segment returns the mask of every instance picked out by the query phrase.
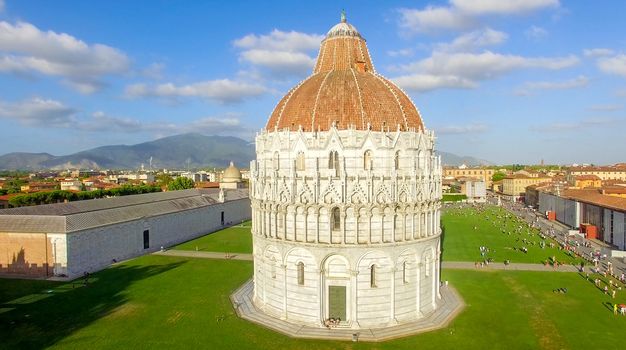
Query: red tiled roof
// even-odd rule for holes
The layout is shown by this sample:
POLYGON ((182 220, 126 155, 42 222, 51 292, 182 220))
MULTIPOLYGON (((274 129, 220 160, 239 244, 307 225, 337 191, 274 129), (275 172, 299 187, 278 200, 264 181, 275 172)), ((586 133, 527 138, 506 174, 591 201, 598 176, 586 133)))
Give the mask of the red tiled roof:
POLYGON ((300 126, 306 131, 329 130, 334 122, 339 130, 351 127, 361 130, 367 130, 368 124, 375 132, 384 129, 396 130, 398 124, 403 131, 412 128, 419 130, 424 128, 421 117, 416 107, 407 95, 393 83, 375 72, 365 41, 351 25, 349 32, 343 31, 331 32, 322 42, 313 74, 291 90, 276 106, 267 123, 266 130, 271 132, 276 128, 280 130, 287 128, 296 132, 300 126))
POLYGON ((601 194, 597 189, 588 190, 582 189, 565 189, 562 193, 562 197, 571 199, 586 203, 608 208, 621 211, 626 211, 626 198, 624 198, 606 195, 601 194))

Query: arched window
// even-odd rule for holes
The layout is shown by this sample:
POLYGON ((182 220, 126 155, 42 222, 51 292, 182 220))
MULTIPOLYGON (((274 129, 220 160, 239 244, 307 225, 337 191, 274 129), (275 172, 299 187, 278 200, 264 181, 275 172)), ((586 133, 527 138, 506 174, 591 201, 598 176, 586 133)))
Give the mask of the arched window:
POLYGON ((334 207, 332 211, 332 215, 331 222, 332 220, 331 226, 332 224, 332 230, 340 230, 341 225, 340 210, 338 207, 334 207))
POLYGON ((427 257, 425 260, 425 276, 427 277, 431 276, 430 275, 431 264, 430 257, 427 257))
POLYGON ((372 170, 372 152, 371 150, 367 150, 364 152, 363 165, 364 170, 372 170))
POLYGON ((407 262, 405 261, 403 262, 402 275, 403 283, 406 284, 408 283, 407 274, 407 262))
POLYGON ((296 160, 296 170, 300 171, 304 171, 305 169, 305 159, 304 152, 301 151, 297 153, 296 160))
POLYGON ((395 170, 399 170, 400 166, 400 151, 396 151, 395 153, 394 160, 394 168, 395 170))
POLYGON ((280 168, 280 164, 279 153, 277 152, 275 152, 272 161, 273 165, 273 169, 275 170, 279 170, 280 168))
POLYGON ((298 285, 304 285, 304 264, 303 262, 299 262, 297 265, 297 275, 298 285))
POLYGON ((371 265, 370 268, 370 287, 372 288, 376 288, 376 267, 375 265, 371 265))
POLYGON ((273 256, 270 262, 271 266, 271 275, 272 279, 276 279, 276 261, 274 257, 273 256))
POLYGON ((334 169, 338 171, 339 169, 339 161, 338 152, 336 151, 331 151, 329 155, 329 159, 328 166, 329 169, 334 169))

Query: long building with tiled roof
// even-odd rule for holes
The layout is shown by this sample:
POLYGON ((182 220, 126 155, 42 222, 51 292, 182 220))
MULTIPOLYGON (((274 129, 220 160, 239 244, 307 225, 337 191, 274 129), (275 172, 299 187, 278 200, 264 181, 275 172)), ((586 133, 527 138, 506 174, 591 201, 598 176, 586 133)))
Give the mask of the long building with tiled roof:
POLYGON ((223 227, 230 222, 237 223, 250 217, 248 190, 190 189, 186 190, 154 193, 5 209, 0 210, 0 274, 6 274, 45 277, 75 277, 104 268, 113 262, 141 255, 191 239, 223 227))

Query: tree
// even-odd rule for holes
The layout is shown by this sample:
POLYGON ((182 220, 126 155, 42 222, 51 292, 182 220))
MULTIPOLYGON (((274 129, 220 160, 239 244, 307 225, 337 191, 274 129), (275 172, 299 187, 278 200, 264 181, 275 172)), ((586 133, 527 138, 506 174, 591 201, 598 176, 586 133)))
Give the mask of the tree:
POLYGON ((506 174, 501 172, 495 172, 492 177, 492 181, 494 181, 494 182, 502 180, 505 176, 506 178, 506 174))
POLYGON ((168 174, 159 174, 158 176, 157 174, 156 180, 157 184, 162 187, 167 187, 173 180, 173 178, 168 174))
POLYGON ((171 182, 168 186, 168 190, 172 191, 177 190, 182 190, 187 189, 194 188, 195 185, 193 180, 190 179, 185 177, 179 176, 171 182))

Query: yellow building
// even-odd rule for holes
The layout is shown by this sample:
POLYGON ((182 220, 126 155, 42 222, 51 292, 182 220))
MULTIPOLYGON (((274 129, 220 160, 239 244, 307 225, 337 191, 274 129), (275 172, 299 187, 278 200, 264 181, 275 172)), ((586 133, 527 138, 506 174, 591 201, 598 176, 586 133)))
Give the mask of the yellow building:
POLYGON ((591 166, 577 167, 572 167, 568 169, 566 173, 568 182, 572 183, 574 177, 588 175, 594 175, 603 180, 626 180, 626 167, 620 164, 615 166, 609 166, 595 167, 591 166))
POLYGON ((472 178, 484 181, 487 187, 490 187, 492 182, 492 177, 496 171, 495 169, 483 168, 452 167, 443 167, 444 177, 449 178, 451 177, 456 178, 466 177, 467 178, 472 178))
POLYGON ((508 199, 512 200, 516 200, 519 198, 524 196, 526 191, 526 187, 544 182, 550 182, 552 178, 544 176, 531 177, 524 175, 519 174, 505 177, 502 184, 502 192, 508 199))
POLYGON ((597 188, 602 186, 602 181, 598 176, 594 175, 581 175, 577 176, 573 176, 572 179, 571 185, 576 188, 582 188, 593 187, 597 188))

